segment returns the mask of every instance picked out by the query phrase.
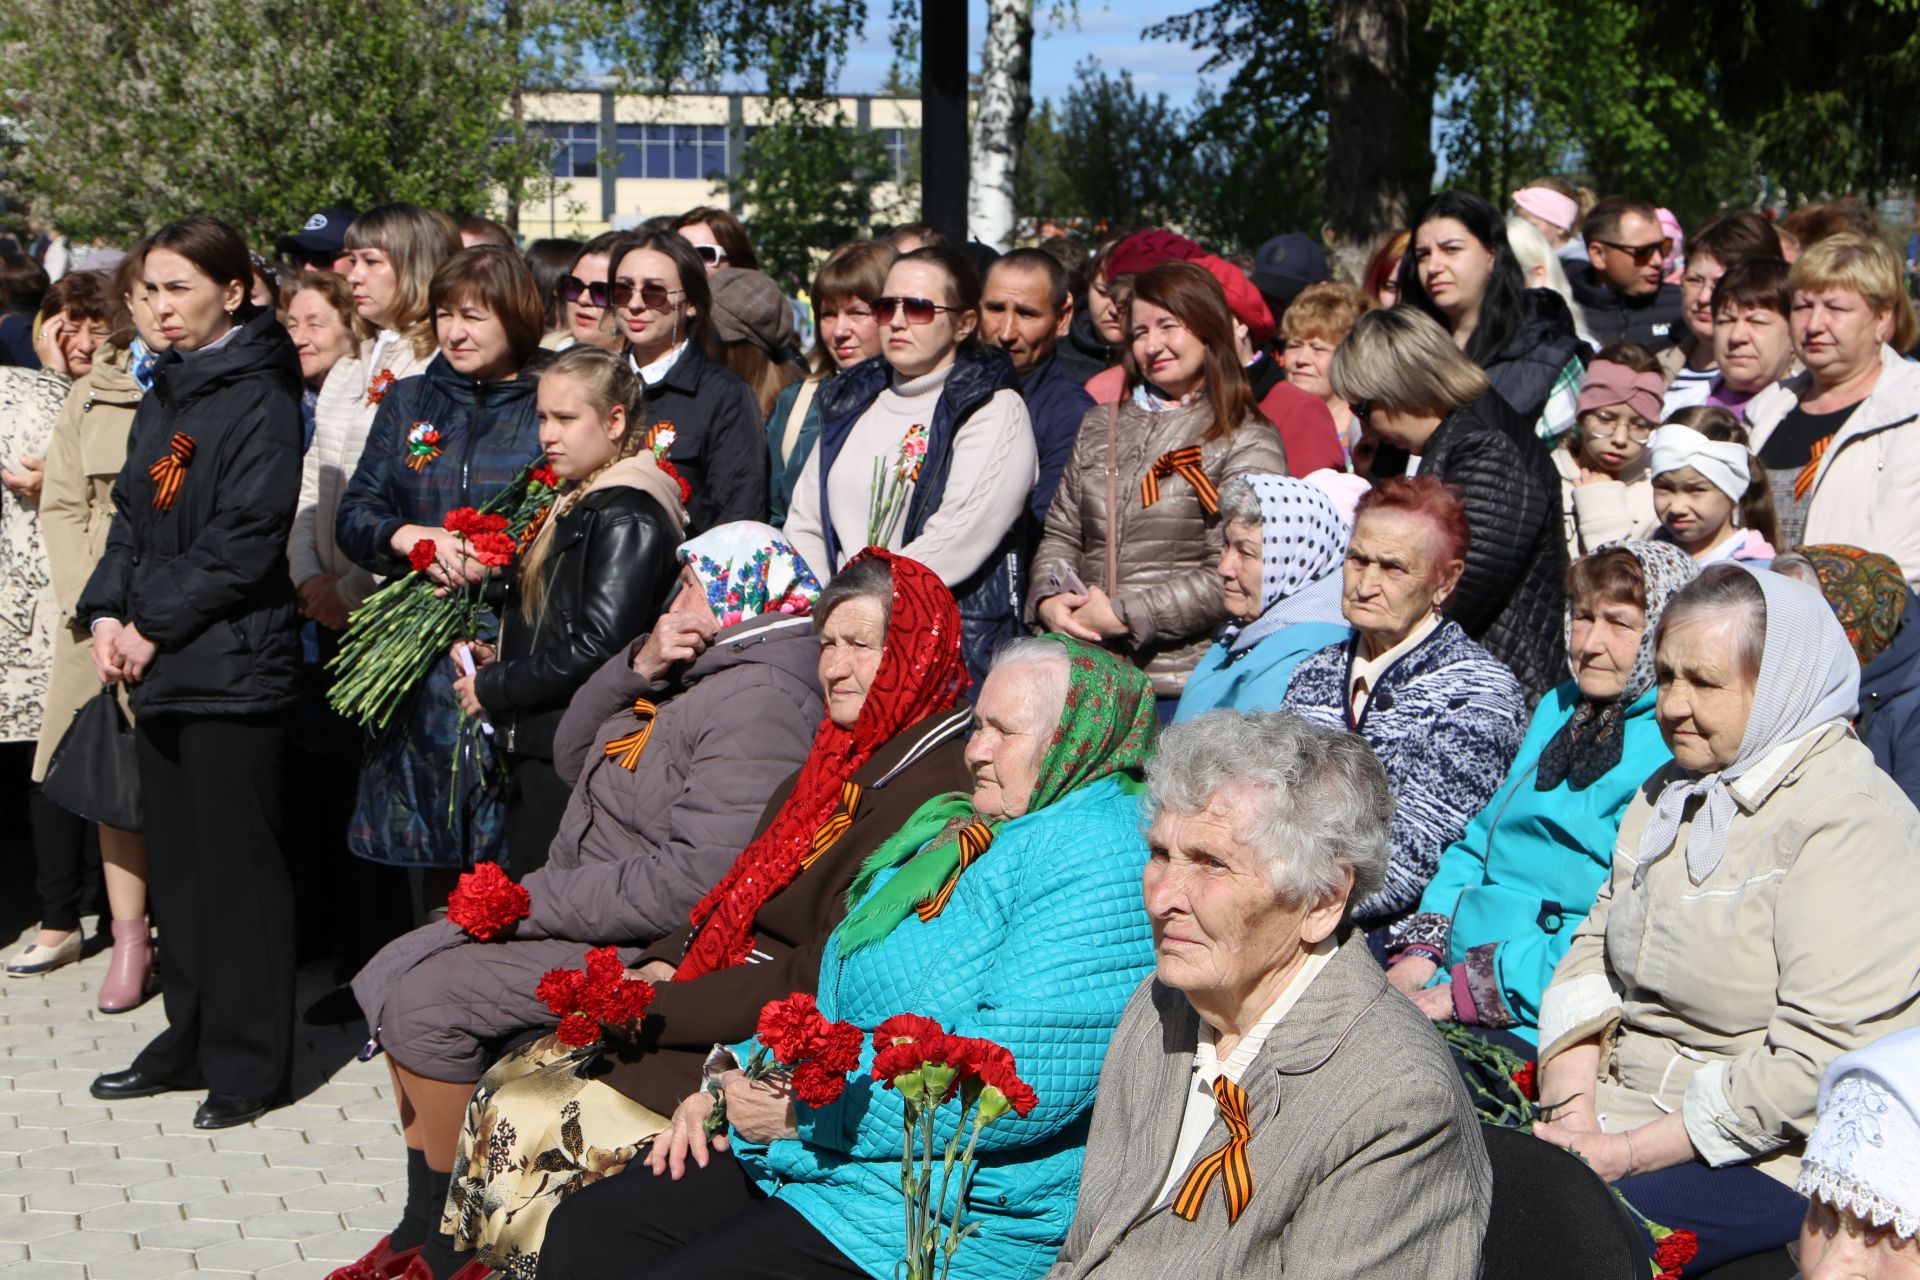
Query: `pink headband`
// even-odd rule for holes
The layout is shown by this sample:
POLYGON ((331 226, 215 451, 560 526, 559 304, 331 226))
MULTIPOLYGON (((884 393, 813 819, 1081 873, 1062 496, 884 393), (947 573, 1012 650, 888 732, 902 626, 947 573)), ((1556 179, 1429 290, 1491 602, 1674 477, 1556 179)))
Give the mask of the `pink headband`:
POLYGON ((1577 414, 1622 404, 1655 424, 1660 420, 1666 381, 1660 372, 1640 373, 1622 364, 1598 360, 1589 366, 1577 400, 1577 414))
POLYGON ((1579 217, 1578 205, 1573 199, 1544 187, 1527 187, 1515 192, 1512 197, 1513 204, 1518 208, 1539 217, 1564 231, 1571 231, 1579 217))

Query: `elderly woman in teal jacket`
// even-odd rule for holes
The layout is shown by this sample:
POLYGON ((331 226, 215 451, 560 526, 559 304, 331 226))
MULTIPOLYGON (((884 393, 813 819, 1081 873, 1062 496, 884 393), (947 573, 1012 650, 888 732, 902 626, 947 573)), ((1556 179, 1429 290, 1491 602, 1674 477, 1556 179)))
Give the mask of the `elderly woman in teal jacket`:
MULTIPOLYGON (((896 1014, 913 1013, 1008 1048, 1039 1100, 1027 1116, 1010 1114, 980 1132, 978 1165, 966 1193, 969 1234, 959 1249, 958 1271, 973 1280, 1018 1280, 1045 1272, 1067 1236, 1100 1065, 1128 997, 1153 964, 1149 925, 1138 894, 1147 852, 1141 826, 1142 772, 1155 732, 1155 702, 1145 675, 1107 652, 1058 636, 1018 640, 1004 647, 979 695, 967 757, 976 788, 930 800, 868 861, 849 893, 855 904, 824 950, 817 1000, 822 1014, 870 1030, 896 1014)), ((728 1133, 707 1144, 702 1132, 714 1101, 694 1083, 643 1167, 605 1179, 569 1198, 552 1216, 541 1260, 540 1277, 763 1275, 798 1277, 892 1276, 905 1248, 900 1182, 903 1105, 897 1093, 872 1080, 870 1041, 841 1099, 814 1109, 774 1082, 747 1083, 730 1063, 709 1064, 724 1093, 728 1133)), ((940 1110, 942 1144, 951 1134, 957 1106, 940 1110)))
POLYGON ((1559 961, 1609 873, 1620 820, 1641 784, 1671 757, 1655 722, 1653 639, 1664 605, 1697 571, 1690 558, 1665 542, 1634 541, 1609 544, 1576 562, 1568 571, 1567 643, 1575 678, 1551 690, 1536 709, 1529 731, 1501 787, 1458 839, 1444 851, 1416 912, 1393 928, 1387 979, 1436 1020, 1453 1020, 1531 1058, 1536 1041, 1541 999, 1559 961))
POLYGON ((1189 676, 1173 718, 1179 723, 1218 708, 1250 712, 1279 708, 1294 667, 1306 656, 1353 637, 1341 610, 1343 567, 1352 528, 1329 496, 1316 483, 1272 473, 1247 473, 1230 479, 1219 490, 1223 545, 1217 568, 1231 621, 1189 676))

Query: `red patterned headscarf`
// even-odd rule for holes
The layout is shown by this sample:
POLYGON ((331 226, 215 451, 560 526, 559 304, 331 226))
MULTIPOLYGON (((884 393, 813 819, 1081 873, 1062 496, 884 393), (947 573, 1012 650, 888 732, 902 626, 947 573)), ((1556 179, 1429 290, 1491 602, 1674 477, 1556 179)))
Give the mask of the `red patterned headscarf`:
POLYGON ((834 814, 843 784, 880 748, 909 726, 951 706, 970 684, 961 651, 961 621, 953 597, 931 569, 878 547, 869 547, 854 561, 875 556, 890 564, 893 580, 891 609, 879 667, 854 726, 847 730, 824 717, 791 794, 766 830, 742 852, 730 870, 690 912, 696 935, 674 978, 683 981, 742 963, 754 948, 752 927, 759 908, 796 879, 818 828, 834 814))

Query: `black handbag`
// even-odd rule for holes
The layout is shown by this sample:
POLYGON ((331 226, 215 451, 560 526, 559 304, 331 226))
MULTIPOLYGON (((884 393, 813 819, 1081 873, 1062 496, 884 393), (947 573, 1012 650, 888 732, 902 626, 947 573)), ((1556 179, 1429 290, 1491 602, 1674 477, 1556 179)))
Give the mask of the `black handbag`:
POLYGON ((133 729, 123 714, 111 684, 77 710, 52 757, 40 789, 48 799, 81 818, 128 831, 141 831, 144 822, 133 729))

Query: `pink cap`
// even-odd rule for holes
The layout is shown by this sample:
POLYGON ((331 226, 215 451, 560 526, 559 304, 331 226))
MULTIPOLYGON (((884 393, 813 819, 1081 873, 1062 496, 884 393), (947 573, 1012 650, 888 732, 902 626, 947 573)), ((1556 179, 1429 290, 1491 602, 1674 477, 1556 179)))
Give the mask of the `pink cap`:
POLYGON ((1524 188, 1513 193, 1512 200, 1515 207, 1542 219, 1566 232, 1571 232, 1579 218, 1579 208, 1576 201, 1553 190, 1538 186, 1524 188))

